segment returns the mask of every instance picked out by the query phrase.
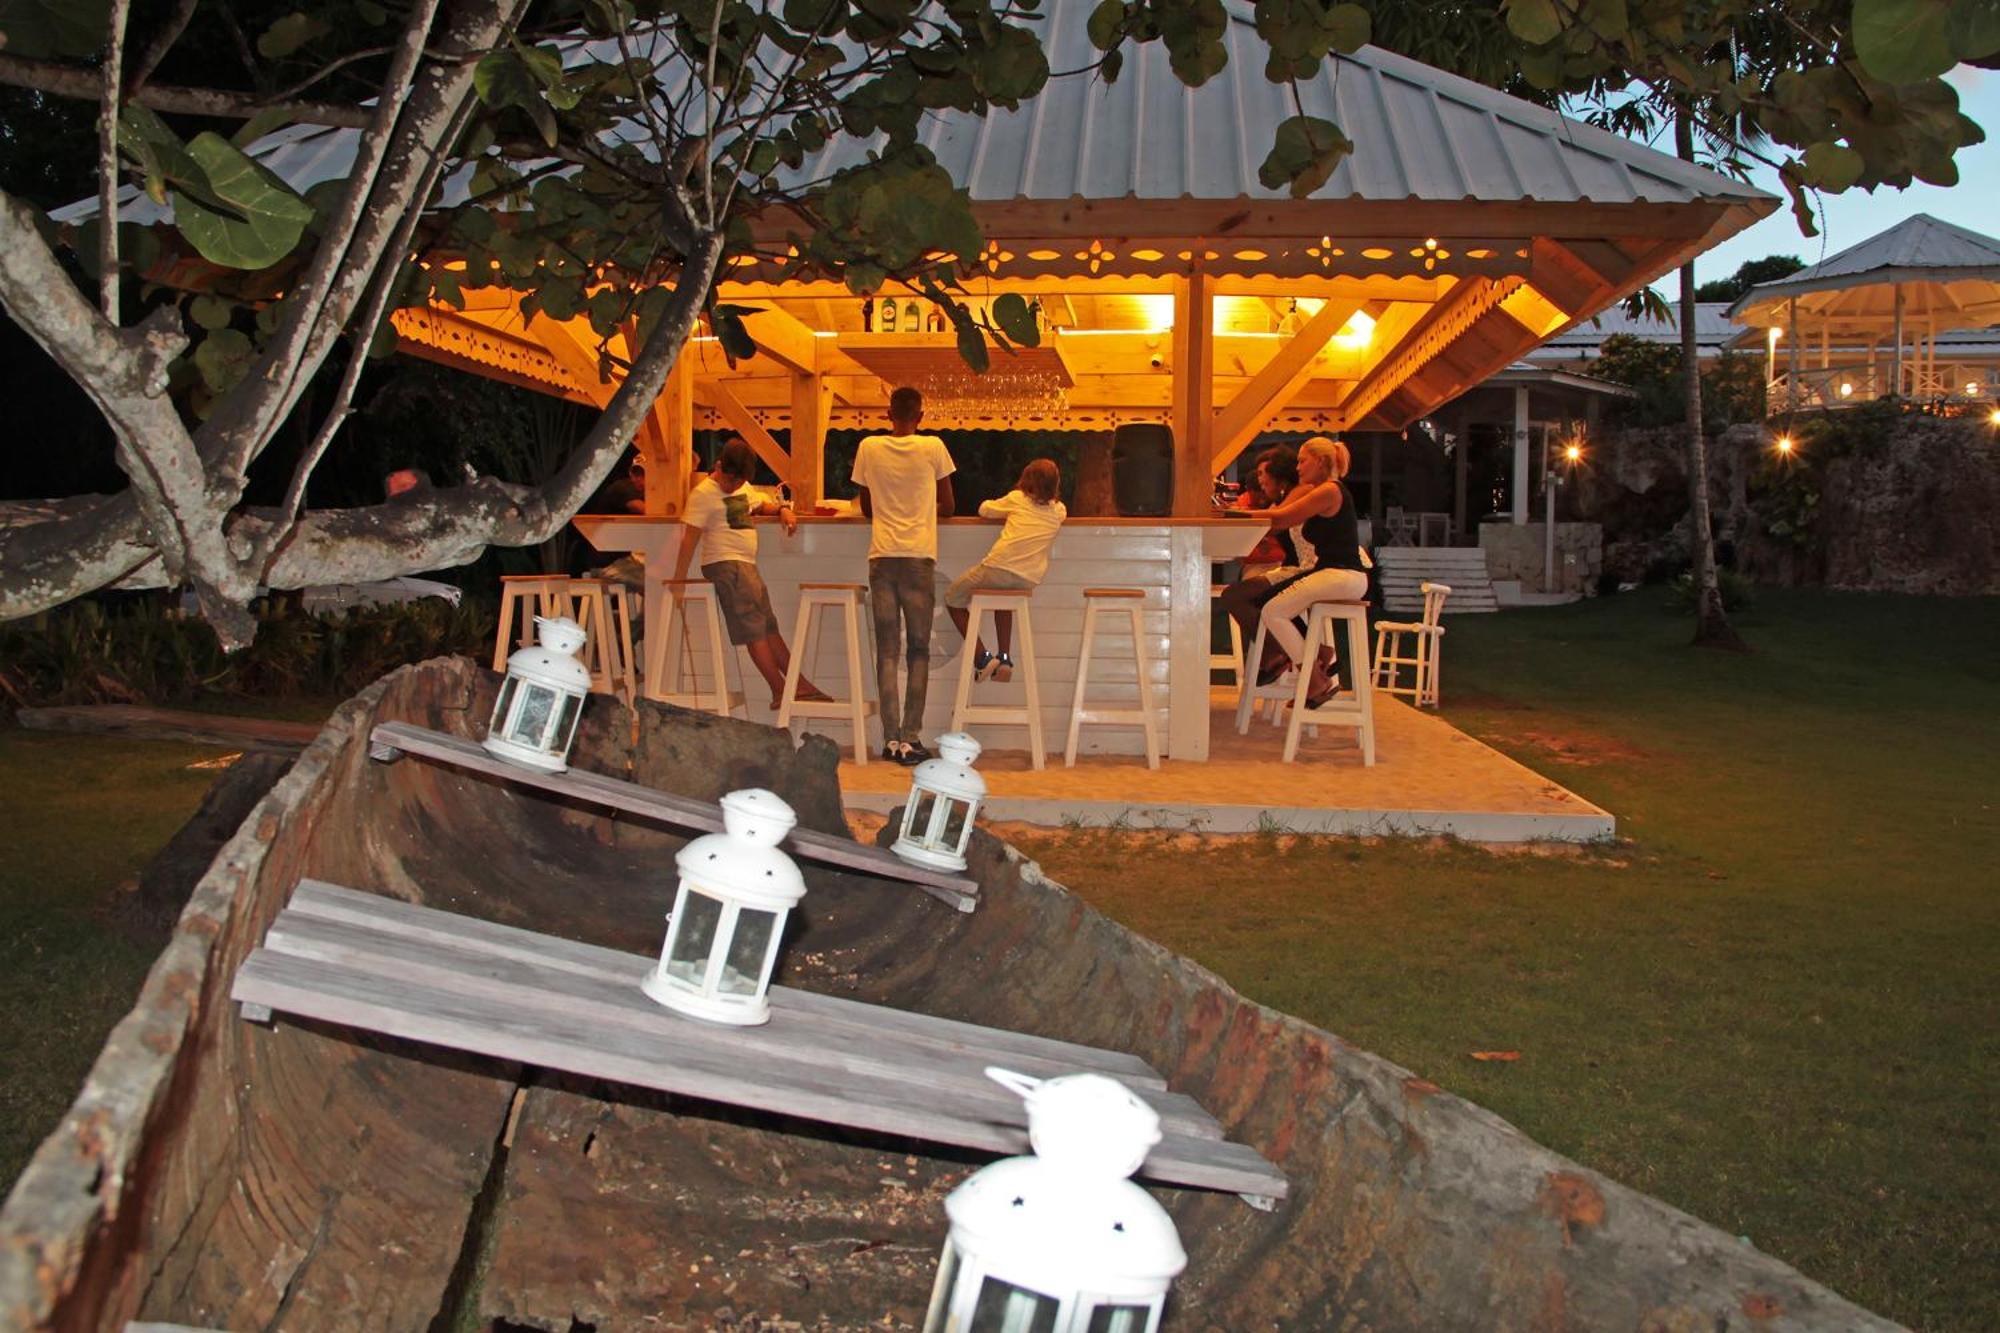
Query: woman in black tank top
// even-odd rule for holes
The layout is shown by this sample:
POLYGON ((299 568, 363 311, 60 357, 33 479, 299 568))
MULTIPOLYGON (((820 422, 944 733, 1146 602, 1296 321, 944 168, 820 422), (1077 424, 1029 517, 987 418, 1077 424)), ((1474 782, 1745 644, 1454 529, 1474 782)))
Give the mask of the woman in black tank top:
POLYGON ((1299 458, 1300 484, 1283 505, 1269 513, 1273 527, 1296 527, 1312 554, 1310 568, 1277 586, 1259 614, 1268 638, 1282 647, 1295 666, 1309 666, 1308 702, 1316 707, 1334 692, 1336 673, 1341 686, 1351 686, 1353 665, 1344 661, 1345 645, 1337 639, 1334 651, 1336 672, 1330 673, 1324 661, 1302 664, 1305 637, 1298 619, 1315 601, 1363 601, 1368 589, 1359 546, 1357 508, 1342 480, 1351 461, 1345 444, 1317 436, 1301 446, 1299 458))

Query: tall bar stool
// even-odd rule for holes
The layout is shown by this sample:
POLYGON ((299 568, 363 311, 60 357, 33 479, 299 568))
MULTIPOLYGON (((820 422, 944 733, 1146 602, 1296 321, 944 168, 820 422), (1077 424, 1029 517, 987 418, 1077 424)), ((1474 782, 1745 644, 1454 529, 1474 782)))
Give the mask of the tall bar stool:
POLYGON ((968 627, 950 725, 952 732, 964 731, 968 723, 1018 725, 1027 727, 1033 769, 1039 771, 1045 769, 1045 752, 1033 630, 1030 615, 1030 597, 1027 593, 975 591, 968 606, 968 627), (976 653, 984 615, 999 612, 1014 613, 1022 657, 1024 696, 1021 705, 970 704, 976 653))
POLYGON ((1441 642, 1445 629, 1440 623, 1442 608, 1452 591, 1449 585, 1428 581, 1422 582, 1423 607, 1421 619, 1415 622, 1379 621, 1375 628, 1374 687, 1391 695, 1408 695, 1417 707, 1438 707, 1441 670, 1441 642), (1400 667, 1413 667, 1412 684, 1402 685, 1400 667))
POLYGON ((1299 670, 1287 730, 1282 761, 1295 762, 1301 728, 1324 725, 1356 727, 1365 767, 1375 765, 1375 732, 1372 677, 1367 656, 1367 604, 1361 601, 1317 601, 1309 609, 1303 661, 1314 662, 1321 648, 1334 642, 1333 634, 1345 632, 1350 679, 1353 685, 1352 698, 1333 697, 1316 709, 1306 707, 1310 672, 1299 670))
POLYGON ((1260 618, 1239 683, 1236 728, 1239 734, 1248 734, 1250 720, 1261 702, 1270 702, 1269 718, 1274 729, 1283 723, 1283 706, 1295 696, 1295 685, 1291 677, 1299 673, 1292 671, 1281 673, 1277 680, 1267 685, 1256 684, 1254 664, 1261 663, 1267 642, 1267 630, 1260 618))
POLYGON ((631 635, 630 605, 626 588, 614 580, 552 576, 503 576, 501 606, 495 646, 495 671, 504 671, 508 654, 529 642, 534 617, 570 617, 583 627, 587 636, 583 662, 591 674, 593 692, 616 694, 630 707, 638 691, 637 671, 631 635))
POLYGON ((852 727, 855 764, 864 767, 868 760, 867 717, 876 710, 876 704, 867 698, 867 676, 863 671, 862 609, 866 584, 807 582, 799 584, 800 593, 790 659, 775 725, 787 729, 794 718, 825 718, 847 720, 852 727), (796 696, 804 664, 812 659, 814 640, 821 618, 816 613, 830 610, 838 612, 845 628, 847 697, 821 701, 801 701, 796 696))
POLYGON ((1074 766, 1082 723, 1140 726, 1143 730, 1148 768, 1158 769, 1160 760, 1155 718, 1151 705, 1150 665, 1146 652, 1142 614, 1144 590, 1129 588, 1086 588, 1083 592, 1086 608, 1065 752, 1065 766, 1074 766), (1100 614, 1127 615, 1133 640, 1133 656, 1136 668, 1137 706, 1129 708, 1085 708, 1085 698, 1097 624, 1100 614))
MULTIPOLYGON (((1234 617, 1225 615, 1228 626, 1230 647, 1228 655, 1211 653, 1209 660, 1209 676, 1212 683, 1214 673, 1219 670, 1230 671, 1231 680, 1240 701, 1245 682, 1245 674, 1241 628, 1234 617)), ((1226 589, 1224 584, 1211 584, 1211 607, 1226 589)))
POLYGON ((670 592, 664 627, 649 627, 645 687, 646 697, 662 702, 731 717, 739 707, 748 712, 738 655, 727 640, 713 586, 705 579, 662 580, 670 592), (706 612, 705 637, 712 688, 704 690, 694 664, 701 649, 690 615, 697 606, 706 612), (731 666, 735 666, 736 688, 731 689, 728 677, 731 666))

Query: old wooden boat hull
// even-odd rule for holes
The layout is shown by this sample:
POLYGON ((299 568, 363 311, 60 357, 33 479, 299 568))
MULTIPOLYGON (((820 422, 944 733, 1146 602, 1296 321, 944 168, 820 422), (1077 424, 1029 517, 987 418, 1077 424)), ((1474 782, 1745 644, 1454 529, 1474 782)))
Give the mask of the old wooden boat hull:
MULTIPOLYGON (((402 720, 474 737, 491 706, 494 677, 456 659, 398 671, 343 707, 202 876, 134 1011, 115 1029, 74 1109, 38 1153, 0 1213, 0 1317, 7 1327, 117 1329, 133 1318, 217 1328, 911 1328, 918 1324, 944 1222, 942 1196, 983 1158, 474 1058, 310 1022, 245 1023, 226 1000, 233 974, 305 876, 635 953, 654 949, 671 895, 673 833, 436 764, 371 762, 366 737, 376 721, 402 720)), ((1739 1241, 1538 1146, 1500 1119, 1320 1030, 1246 1000, 1212 975, 1102 917, 999 841, 975 841, 980 910, 966 915, 906 887, 812 867, 801 930, 787 950, 787 984, 1137 1053, 1287 1171, 1291 1196, 1267 1214, 1224 1192, 1161 1190, 1192 1255, 1167 1320, 1177 1329, 1781 1329, 1891 1327, 1739 1241)), ((636 716, 600 699, 578 743, 578 764, 697 797, 758 784, 783 794, 810 828, 843 831, 831 744, 648 704, 636 716)))

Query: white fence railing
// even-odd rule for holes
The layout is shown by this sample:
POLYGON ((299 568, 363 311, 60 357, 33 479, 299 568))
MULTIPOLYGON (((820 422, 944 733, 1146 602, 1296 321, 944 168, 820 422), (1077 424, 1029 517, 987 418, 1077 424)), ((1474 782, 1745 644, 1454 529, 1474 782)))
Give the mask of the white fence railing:
MULTIPOLYGON (((1767 411, 1773 414, 1795 409, 1820 408, 1868 401, 1889 395, 1895 367, 1879 364, 1872 367, 1865 365, 1838 366, 1800 370, 1795 377, 1787 370, 1781 370, 1767 383, 1767 411)), ((1992 364, 1947 362, 1921 367, 1911 361, 1902 367, 1901 396, 1918 400, 1976 402, 2000 399, 2000 368, 1992 364)))

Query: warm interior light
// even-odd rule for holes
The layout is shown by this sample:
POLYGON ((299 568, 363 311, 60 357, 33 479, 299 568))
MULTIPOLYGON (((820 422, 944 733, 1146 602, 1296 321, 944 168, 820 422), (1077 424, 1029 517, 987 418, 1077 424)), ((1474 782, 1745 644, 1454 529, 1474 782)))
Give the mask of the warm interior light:
POLYGON ((1839 386, 1839 392, 1842 397, 1850 397, 1853 391, 1853 386, 1851 382, 1842 381, 1839 386))
POLYGON ((1779 341, 1782 336, 1782 328, 1775 326, 1771 326, 1768 331, 1768 339, 1770 343, 1774 344, 1779 341))
POLYGON ((1981 391, 1981 384, 1977 382, 1968 382, 1965 386, 1965 392, 1967 396, 1977 396, 1981 391))
POLYGON ((1335 335, 1333 341, 1339 346, 1350 349, 1364 349, 1371 343, 1377 320, 1364 312, 1357 310, 1352 314, 1335 335))
POLYGON ((1146 331, 1166 331, 1174 326, 1175 302, 1172 294, 1140 294, 1132 298, 1144 322, 1146 331))
POLYGON ((2000 426, 2000 408, 1996 408, 1992 412, 1989 419, 1991 424, 1996 426, 2000 426))
POLYGON ((1583 453, 1580 445, 1572 443, 1564 447, 1564 456, 1567 462, 1574 464, 1580 461, 1583 453))
POLYGON ((1794 448, 1794 440, 1788 435, 1782 435, 1776 441, 1776 449, 1782 455, 1790 455, 1794 448))

